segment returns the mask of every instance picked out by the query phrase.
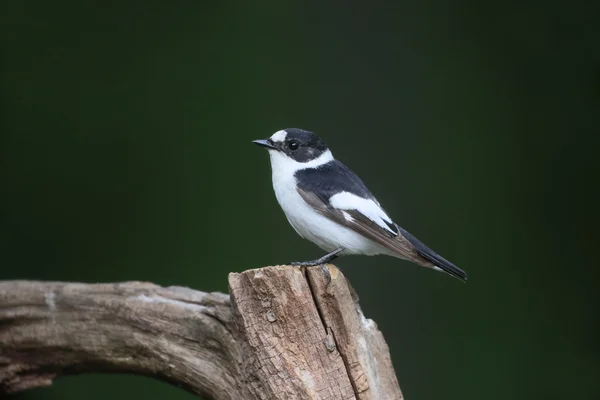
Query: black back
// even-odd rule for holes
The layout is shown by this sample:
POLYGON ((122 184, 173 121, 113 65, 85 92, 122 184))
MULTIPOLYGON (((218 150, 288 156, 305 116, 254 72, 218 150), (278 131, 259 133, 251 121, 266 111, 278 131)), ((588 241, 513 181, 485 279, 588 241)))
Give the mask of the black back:
POLYGON ((345 191, 366 199, 374 199, 374 197, 359 177, 344 164, 336 160, 333 160, 325 164, 316 168, 308 168, 299 170, 295 172, 295 177, 299 188, 305 191, 313 193, 321 199, 325 204, 329 204, 330 197, 339 192, 345 191))

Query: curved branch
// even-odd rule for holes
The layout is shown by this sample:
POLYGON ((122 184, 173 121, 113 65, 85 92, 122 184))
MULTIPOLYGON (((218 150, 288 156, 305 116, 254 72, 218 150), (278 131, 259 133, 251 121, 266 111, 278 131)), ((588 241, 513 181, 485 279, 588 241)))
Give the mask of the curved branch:
POLYGON ((123 372, 147 375, 180 385, 193 392, 214 398, 223 399, 238 391, 236 376, 237 347, 228 326, 232 322, 229 296, 218 293, 209 294, 179 287, 163 288, 149 283, 131 282, 112 284, 92 284, 12 281, 0 283, 0 387, 9 392, 50 385, 55 376, 91 372, 123 372))
POLYGON ((133 373, 160 379, 211 399, 402 399, 383 336, 372 321, 364 318, 342 274, 331 265, 332 284, 327 287, 319 269, 309 269, 307 274, 288 266, 277 266, 231 274, 229 278, 231 296, 219 293, 204 293, 181 287, 161 287, 150 283, 134 282, 98 284, 22 281, 0 281, 0 393, 16 392, 36 387, 49 386, 56 377, 87 372, 133 373))

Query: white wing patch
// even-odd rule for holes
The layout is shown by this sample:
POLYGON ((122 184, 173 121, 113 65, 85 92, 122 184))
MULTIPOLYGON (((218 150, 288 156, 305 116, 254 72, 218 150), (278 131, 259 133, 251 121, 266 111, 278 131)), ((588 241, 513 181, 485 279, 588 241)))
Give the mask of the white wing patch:
POLYGON ((348 213, 344 211, 342 211, 342 213, 344 217, 346 220, 351 222, 354 221, 354 218, 348 213))
MULTIPOLYGON (((398 235, 385 222, 392 224, 393 222, 374 200, 370 199, 365 199, 345 191, 333 195, 329 200, 330 204, 335 208, 342 210, 356 210, 371 220, 379 226, 395 236, 398 235)), ((344 216, 348 221, 351 216, 344 212, 344 216)))

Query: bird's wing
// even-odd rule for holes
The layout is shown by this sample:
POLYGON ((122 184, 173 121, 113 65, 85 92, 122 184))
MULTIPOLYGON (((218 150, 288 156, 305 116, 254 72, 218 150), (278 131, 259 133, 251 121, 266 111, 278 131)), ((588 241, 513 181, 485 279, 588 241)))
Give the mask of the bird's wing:
POLYGON ((465 272, 434 252, 408 232, 394 223, 387 215, 374 198, 361 198, 346 192, 334 195, 327 202, 320 196, 313 192, 298 187, 297 191, 304 200, 319 213, 349 228, 404 258, 422 265, 434 265, 450 275, 461 280, 466 280, 467 276, 465 272))
MULTIPOLYGON (((364 198, 364 202, 357 201, 353 208, 344 207, 344 209, 325 202, 315 193, 298 188, 297 191, 307 204, 314 208, 317 212, 342 225, 346 226, 390 250, 409 260, 413 260, 418 261, 418 255, 415 248, 404 236, 400 234, 397 225, 387 218, 381 218, 374 212, 375 206, 379 209, 383 215, 387 216, 379 206, 370 200, 364 198), (367 204, 368 200, 372 202, 370 208, 367 204)), ((335 201, 336 197, 331 197, 335 201)))

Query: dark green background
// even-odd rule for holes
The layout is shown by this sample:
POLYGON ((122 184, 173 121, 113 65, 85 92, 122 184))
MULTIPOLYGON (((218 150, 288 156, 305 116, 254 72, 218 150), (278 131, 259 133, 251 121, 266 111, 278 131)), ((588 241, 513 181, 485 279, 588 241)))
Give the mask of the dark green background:
MULTIPOLYGON (((1 2, 0 130, 0 279, 33 279, 96 282, 143 280, 165 285, 183 285, 206 291, 226 291, 227 272, 316 257, 323 252, 297 236, 285 219, 272 192, 267 153, 249 143, 286 127, 302 127, 323 135, 336 156, 359 174, 398 223, 470 274, 466 286, 449 277, 388 257, 351 257, 338 261, 361 297, 362 310, 377 322, 388 342, 401 387, 407 399, 600 399, 598 284, 598 170, 596 166, 600 108, 600 28, 596 2, 527 1, 523 2, 431 1, 389 2, 385 4, 216 2, 6 1, 1 2)), ((13 399, 184 399, 192 396, 166 384, 132 376, 90 375, 58 379, 53 387, 16 395, 13 399)))

